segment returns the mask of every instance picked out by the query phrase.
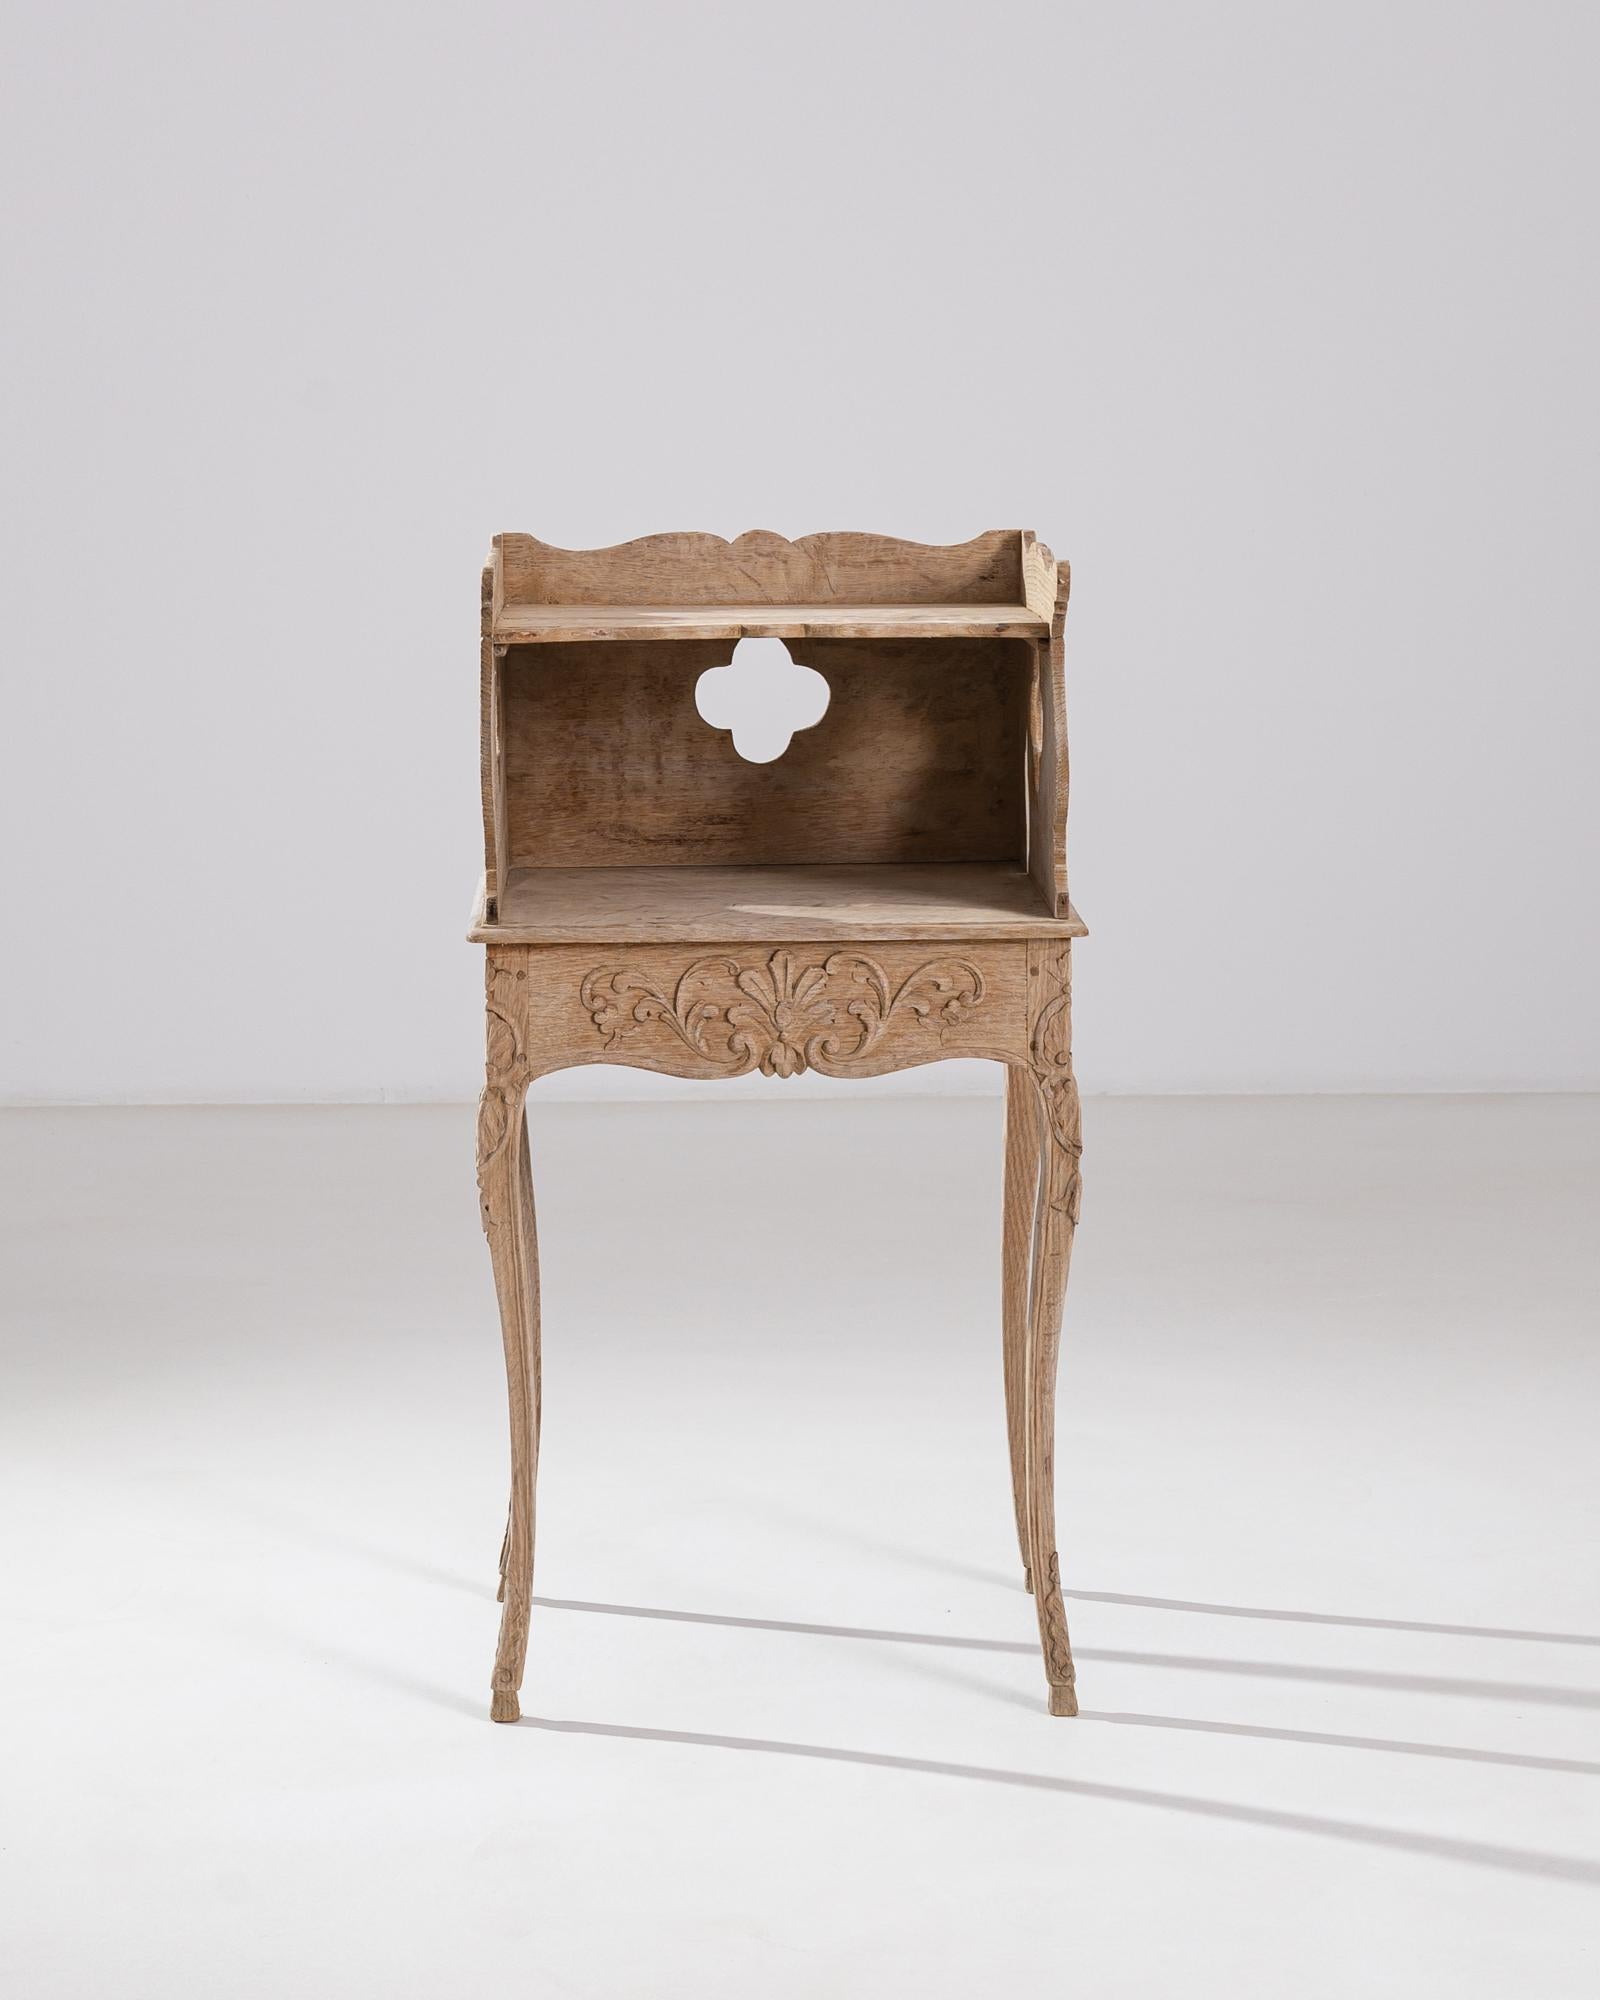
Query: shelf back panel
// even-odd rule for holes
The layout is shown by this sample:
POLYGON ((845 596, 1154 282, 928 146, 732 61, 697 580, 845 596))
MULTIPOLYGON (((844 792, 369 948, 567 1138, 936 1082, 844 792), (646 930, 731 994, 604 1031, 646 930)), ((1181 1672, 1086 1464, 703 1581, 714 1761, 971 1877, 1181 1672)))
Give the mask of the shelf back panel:
POLYGON ((1021 860, 1026 854, 1025 729, 1034 648, 1020 640, 873 641, 813 639, 791 646, 793 657, 823 674, 830 684, 830 706, 817 726, 795 733, 782 757, 761 765, 740 758, 729 734, 706 723, 694 704, 699 674, 728 662, 733 648, 722 641, 560 643, 510 648, 504 664, 507 825, 511 866, 874 864, 1021 860))
POLYGON ((842 604, 1018 603, 1025 601, 1021 530, 994 530, 961 544, 938 547, 870 533, 822 533, 791 540, 767 531, 751 531, 730 542, 709 533, 674 533, 647 537, 605 549, 573 550, 556 547, 521 533, 496 537, 505 604, 720 605, 836 602, 842 604))

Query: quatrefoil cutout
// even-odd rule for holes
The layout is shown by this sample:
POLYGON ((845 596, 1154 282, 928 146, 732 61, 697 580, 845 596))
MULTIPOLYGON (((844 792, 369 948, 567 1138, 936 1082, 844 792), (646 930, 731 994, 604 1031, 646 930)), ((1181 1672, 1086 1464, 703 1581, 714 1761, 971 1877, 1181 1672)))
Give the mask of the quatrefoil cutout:
POLYGON ((762 764, 782 757, 796 732, 817 725, 828 709, 831 690, 822 673, 795 662, 779 638, 744 638, 737 643, 729 665, 707 669, 696 682, 695 699, 698 712, 711 727, 731 732, 736 753, 747 762, 762 764))

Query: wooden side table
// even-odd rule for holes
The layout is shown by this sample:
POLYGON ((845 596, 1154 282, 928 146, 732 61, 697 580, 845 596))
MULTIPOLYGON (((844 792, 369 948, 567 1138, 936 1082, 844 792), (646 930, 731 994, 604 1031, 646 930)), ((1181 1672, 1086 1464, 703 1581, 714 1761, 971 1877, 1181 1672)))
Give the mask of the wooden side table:
POLYGON ((1080 1193, 1081 1116, 1071 1060, 1070 951, 1085 929, 1066 897, 1067 777, 1062 645, 1069 573, 1029 531, 993 531, 961 546, 930 547, 873 535, 660 535, 606 550, 564 551, 523 535, 497 535, 482 581, 482 785, 486 871, 469 936, 486 946, 487 1078, 478 1120, 478 1178, 502 1321, 509 1390, 512 1470, 491 1716, 516 1721, 530 1620, 540 1408, 539 1291, 524 1095, 530 1080, 568 1066, 609 1061, 696 1079, 744 1074, 870 1076, 949 1057, 983 1057, 1007 1065, 1002 1252, 1002 1352, 1017 1536, 1037 1612, 1052 1715, 1078 1712, 1057 1555, 1053 1489, 1054 1398, 1061 1316, 1080 1193), (828 710, 773 763, 750 763, 696 709, 696 684, 746 637, 776 638, 829 683, 828 710))

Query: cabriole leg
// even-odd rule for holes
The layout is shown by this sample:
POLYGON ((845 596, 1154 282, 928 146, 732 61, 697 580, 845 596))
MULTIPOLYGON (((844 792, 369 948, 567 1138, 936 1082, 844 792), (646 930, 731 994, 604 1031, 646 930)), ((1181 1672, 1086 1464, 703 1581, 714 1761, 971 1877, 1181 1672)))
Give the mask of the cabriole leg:
MULTIPOLYGON (((530 1267, 533 1276, 534 1296, 530 1369, 532 1388, 532 1434, 535 1465, 537 1461, 542 1405, 541 1380, 541 1346, 537 1291, 537 1245, 526 1115, 522 1119, 519 1189, 519 1204, 525 1241, 530 1247, 530 1267)), ((497 1602, 504 1603, 511 1542, 511 1502, 508 1498, 507 1515, 498 1565, 497 1602)))
POLYGON ((501 1317, 507 1371, 511 1457, 510 1503, 502 1566, 502 1617, 492 1683, 491 1718, 502 1723, 517 1721, 531 1610, 535 1494, 539 1422, 539 1319, 536 1239, 525 1125, 526 1076, 518 1060, 515 1033, 505 1018, 490 1008, 488 1081, 479 1107, 478 1168, 483 1221, 490 1250, 501 1317))
POLYGON ((1041 1115, 1038 1089, 1029 1071, 1007 1065, 1002 1240, 1002 1334, 1005 1408, 1016 1528, 1026 1589, 1032 1589, 1027 1477, 1027 1346, 1030 1249, 1039 1176, 1041 1115))
POLYGON ((1040 1173, 1029 1295, 1026 1441, 1030 1562, 1052 1715, 1074 1716, 1078 1711, 1073 1663, 1061 1590, 1054 1503, 1055 1390, 1064 1299, 1080 1199, 1081 1112, 1071 1059, 1070 1018, 1070 945, 1051 941, 1029 946, 1029 982, 1032 1066, 1041 1108, 1040 1173))

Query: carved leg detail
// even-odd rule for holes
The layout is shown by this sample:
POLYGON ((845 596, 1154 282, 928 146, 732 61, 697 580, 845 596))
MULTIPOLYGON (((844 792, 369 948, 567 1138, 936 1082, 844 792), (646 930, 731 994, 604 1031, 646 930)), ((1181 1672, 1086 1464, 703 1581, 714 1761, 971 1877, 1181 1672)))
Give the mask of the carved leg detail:
POLYGON ((1006 1070, 1005 1144, 1002 1241, 1002 1330, 1005 1407, 1016 1528, 1026 1589, 1033 1589, 1028 1508, 1026 1381, 1030 1242, 1033 1229, 1040 1163, 1041 1110, 1037 1086, 1028 1071, 1008 1066, 1006 1070))
POLYGON ((478 1167, 484 1227, 489 1244, 499 1304, 507 1370, 511 1453, 510 1504, 502 1567, 502 1618, 492 1684, 491 1718, 501 1722, 517 1721, 531 1610, 535 1489, 538 1445, 539 1349, 537 1254, 524 1116, 525 1081, 509 1024, 491 1008, 489 1079, 479 1107, 478 1167))
POLYGON ((1055 1391, 1063 1306, 1080 1199, 1081 1115, 1070 1050, 1070 946, 1052 941, 1029 946, 1031 1057, 1042 1111, 1040 1172, 1030 1280, 1026 1428, 1029 1542, 1037 1612, 1052 1715, 1077 1715, 1074 1669, 1061 1590, 1054 1503, 1055 1391))

